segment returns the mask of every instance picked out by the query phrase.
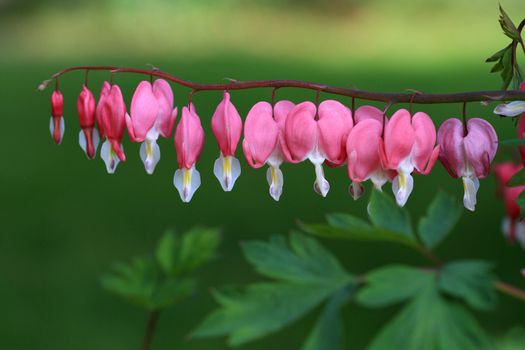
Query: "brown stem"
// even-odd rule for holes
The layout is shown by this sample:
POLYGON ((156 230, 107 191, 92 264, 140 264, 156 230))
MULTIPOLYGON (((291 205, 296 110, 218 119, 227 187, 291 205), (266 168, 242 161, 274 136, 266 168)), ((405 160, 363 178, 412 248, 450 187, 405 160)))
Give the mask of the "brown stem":
POLYGON ((525 302, 525 290, 523 290, 507 283, 500 281, 496 281, 495 284, 496 289, 500 291, 501 292, 521 300, 525 302))
POLYGON ((155 331, 157 323, 159 316, 159 312, 158 310, 154 310, 149 312, 144 336, 142 345, 141 350, 149 350, 155 331))
POLYGON ((421 104, 458 103, 466 102, 485 101, 489 100, 496 101, 504 101, 525 100, 525 91, 511 90, 478 91, 441 94, 434 94, 422 93, 414 95, 414 93, 393 93, 375 92, 332 86, 311 82, 292 80, 266 80, 244 81, 232 81, 222 84, 197 83, 185 80, 165 72, 134 68, 120 68, 113 66, 76 66, 67 68, 54 74, 51 78, 56 79, 65 73, 77 70, 107 70, 113 73, 122 73, 126 72, 159 77, 188 88, 198 91, 223 90, 239 90, 261 88, 281 88, 286 87, 307 89, 366 100, 383 102, 392 104, 397 103, 409 103, 412 99, 412 103, 421 104))

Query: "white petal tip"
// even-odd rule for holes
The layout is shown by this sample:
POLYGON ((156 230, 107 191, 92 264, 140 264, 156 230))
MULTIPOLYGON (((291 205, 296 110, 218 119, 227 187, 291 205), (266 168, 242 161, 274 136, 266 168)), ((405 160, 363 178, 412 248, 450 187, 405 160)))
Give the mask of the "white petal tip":
POLYGON ((160 160, 160 148, 156 142, 156 140, 150 140, 146 139, 141 145, 140 150, 140 157, 143 162, 145 170, 147 174, 152 175, 157 165, 160 160))
POLYGON ((229 192, 233 189, 236 181, 240 175, 241 171, 240 163, 238 159, 232 156, 227 156, 225 157, 221 154, 219 158, 215 160, 214 167, 214 174, 218 180, 221 186, 224 191, 229 192))
POLYGON ((507 104, 501 104, 497 106, 494 110, 494 114, 496 114, 502 116, 511 117, 515 117, 525 112, 525 101, 514 101, 507 104))
POLYGON ((106 169, 108 174, 114 174, 118 165, 120 161, 120 160, 113 150, 109 141, 110 140, 106 140, 103 144, 101 148, 101 157, 106 165, 106 169))
POLYGON ((350 185, 348 190, 350 195, 351 195, 354 200, 358 200, 362 196, 364 192, 364 188, 362 184, 359 182, 352 182, 350 185))
POLYGON ((191 169, 179 169, 175 171, 173 182, 179 193, 181 200, 185 203, 190 202, 197 189, 200 187, 201 181, 200 174, 193 165, 191 169))
POLYGON ((269 191, 270 195, 275 201, 279 201, 282 192, 284 181, 283 174, 279 167, 270 166, 267 170, 266 176, 269 186, 269 191))

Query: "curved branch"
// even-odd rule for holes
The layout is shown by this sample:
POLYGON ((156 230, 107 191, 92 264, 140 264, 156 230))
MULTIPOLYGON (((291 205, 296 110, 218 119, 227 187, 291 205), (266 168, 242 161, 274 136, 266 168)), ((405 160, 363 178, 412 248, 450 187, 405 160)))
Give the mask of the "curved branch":
POLYGON ((195 92, 200 91, 223 90, 239 90, 261 88, 295 88, 308 89, 318 91, 365 100, 389 103, 401 103, 430 104, 453 103, 488 101, 504 101, 525 100, 525 91, 511 90, 500 90, 434 94, 425 93, 415 94, 411 92, 403 93, 396 93, 376 92, 326 85, 312 82, 293 80, 268 80, 238 81, 234 80, 224 84, 212 83, 213 84, 192 82, 158 70, 150 70, 134 68, 121 68, 113 66, 77 66, 67 68, 54 74, 51 78, 56 80, 65 73, 78 70, 106 70, 112 73, 132 73, 153 76, 165 79, 177 84, 191 89, 195 92))

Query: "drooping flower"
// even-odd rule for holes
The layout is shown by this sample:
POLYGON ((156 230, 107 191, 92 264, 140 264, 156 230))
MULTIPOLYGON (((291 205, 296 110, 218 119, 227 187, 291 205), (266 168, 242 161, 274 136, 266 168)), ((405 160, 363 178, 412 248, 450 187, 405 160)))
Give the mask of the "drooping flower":
POLYGON ((292 102, 284 100, 277 102, 273 108, 271 104, 267 102, 259 102, 252 107, 247 116, 244 126, 244 139, 242 145, 246 161, 252 168, 261 168, 265 163, 269 165, 266 176, 269 186, 269 192, 273 199, 278 201, 281 195, 284 182, 283 174, 279 167, 283 162, 285 158, 285 152, 288 152, 284 144, 284 127, 287 115, 294 106, 292 102))
POLYGON ((104 99, 101 108, 101 122, 100 127, 104 132, 106 139, 101 148, 101 158, 105 161, 107 172, 111 174, 115 172, 117 166, 120 161, 125 161, 126 159, 121 142, 125 127, 126 127, 125 117, 126 113, 126 107, 120 88, 116 85, 112 85, 107 95, 104 99))
POLYGON ((140 150, 140 155, 145 167, 147 173, 152 174, 160 158, 160 149, 156 141, 160 135, 167 138, 171 135, 177 112, 177 108, 173 109, 173 94, 169 83, 162 79, 158 79, 152 84, 147 81, 142 81, 138 86, 133 96, 131 104, 130 115, 126 115, 126 122, 130 138, 135 142, 142 142, 140 150))
POLYGON ((436 139, 436 131, 433 123, 431 119, 426 113, 418 112, 412 117, 409 111, 401 109, 394 113, 385 128, 383 145, 380 153, 384 169, 396 170, 398 174, 393 181, 392 188, 398 205, 404 206, 413 189, 413 179, 411 175, 413 171, 423 174, 428 174, 431 170, 439 154, 439 146, 434 147, 436 139))
POLYGON ((523 169, 523 164, 518 165, 511 162, 505 162, 496 165, 494 168, 494 172, 498 182, 498 191, 504 201, 506 212, 506 216, 503 221, 502 226, 502 230, 506 238, 511 242, 519 241, 525 250, 525 224, 521 218, 520 207, 516 202, 516 200, 525 189, 525 185, 508 187, 508 183, 515 174, 523 169))
POLYGON ((286 146, 289 151, 291 162, 299 162, 308 158, 314 165, 316 176, 314 184, 314 190, 325 198, 330 188, 328 181, 325 179, 322 164, 326 160, 334 164, 343 164, 346 159, 346 141, 353 124, 350 110, 336 100, 326 100, 321 103, 318 108, 311 102, 303 102, 297 105, 289 112, 285 125, 285 136, 286 146))
POLYGON ((211 127, 220 149, 220 155, 214 164, 214 174, 219 181, 224 191, 231 191, 235 183, 241 172, 240 162, 235 156, 236 148, 241 136, 242 130, 242 120, 237 110, 230 100, 230 94, 225 90, 223 99, 216 108, 211 120, 211 127))
POLYGON ((79 134, 79 143, 81 148, 89 159, 94 159, 99 142, 99 135, 97 130, 95 127, 95 123, 96 103, 93 95, 86 85, 83 85, 83 88, 77 100, 77 109, 81 130, 79 134))
POLYGON ((65 129, 65 125, 63 115, 63 95, 59 90, 55 89, 51 96, 51 107, 50 128, 50 132, 55 144, 59 145, 62 141, 65 129))
POLYGON ((105 133, 103 128, 102 113, 104 102, 107 96, 108 96, 111 89, 111 85, 106 81, 104 81, 100 94, 97 106, 96 107, 96 125, 97 123, 100 139, 106 138, 105 137, 105 133))
MULTIPOLYGON (((525 139, 525 113, 523 113, 520 117, 517 126, 517 133, 518 139, 525 139)), ((524 164, 525 166, 525 146, 518 146, 518 149, 522 160, 522 164, 524 164)), ((525 80, 520 86, 520 90, 525 90, 525 80)))
POLYGON ((192 198, 195 192, 201 184, 200 174, 196 169, 195 164, 199 159, 204 143, 204 131, 194 106, 190 103, 189 107, 183 107, 182 116, 176 128, 174 140, 179 168, 174 175, 174 186, 176 187, 183 202, 189 202, 192 198))
POLYGON ((352 129, 347 139, 346 148, 348 156, 348 175, 352 182, 349 188, 350 193, 354 199, 358 199, 362 195, 364 190, 361 183, 369 179, 371 180, 375 188, 381 191, 382 186, 395 176, 395 172, 383 169, 380 156, 380 149, 383 138, 383 128, 388 122, 382 111, 372 106, 361 106, 356 110, 354 119, 356 123, 352 129))
POLYGON ((473 118, 468 120, 466 126, 458 119, 452 118, 445 121, 439 129, 437 137, 440 150, 439 159, 451 176, 455 178, 462 178, 464 189, 463 204, 469 210, 474 211, 476 203, 476 194, 479 188, 479 179, 486 177, 490 170, 490 165, 496 154, 498 143, 498 139, 495 130, 489 122, 479 118, 473 118))

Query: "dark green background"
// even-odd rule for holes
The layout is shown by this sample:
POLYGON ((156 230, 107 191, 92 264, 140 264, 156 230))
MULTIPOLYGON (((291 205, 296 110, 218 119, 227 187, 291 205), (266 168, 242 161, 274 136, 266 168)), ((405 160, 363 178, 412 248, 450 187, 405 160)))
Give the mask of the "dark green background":
MULTIPOLYGON (((182 231, 196 224, 221 227, 224 233, 218 259, 200 271, 200 291, 187 301, 164 312, 161 316, 153 349, 226 349, 225 339, 189 340, 185 337, 215 305, 208 291, 213 286, 245 283, 259 279, 242 257, 238 242, 251 239, 265 239, 272 233, 288 233, 298 219, 309 222, 323 221, 326 213, 344 210, 365 218, 368 192, 355 203, 347 193, 349 181, 344 168, 325 170, 332 189, 326 199, 313 193, 314 170, 310 163, 284 166, 285 187, 280 202, 274 202, 269 195, 264 170, 253 170, 246 165, 239 146, 237 156, 242 159, 242 174, 231 193, 224 193, 212 173, 214 159, 218 156, 217 146, 209 127, 209 120, 222 95, 218 92, 200 92, 193 98, 206 130, 205 149, 197 167, 201 173, 202 184, 190 204, 183 204, 171 181, 177 165, 172 139, 160 141, 162 158, 153 176, 146 175, 138 155, 139 145, 124 141, 128 161, 119 165, 115 175, 107 175, 101 158, 88 161, 78 145, 78 121, 75 108, 83 77, 82 72, 72 73, 61 80, 61 88, 65 97, 66 132, 62 146, 54 145, 48 131, 50 91, 36 92, 38 83, 63 67, 80 64, 107 64, 144 67, 144 58, 110 58, 102 56, 98 59, 40 61, 36 56, 23 61, 5 59, 0 67, 3 146, 0 151, 3 164, 0 176, 2 205, 0 209, 0 295, 2 316, 0 322, 0 349, 78 350, 99 349, 135 349, 141 343, 145 313, 108 293, 100 288, 99 277, 110 270, 112 263, 150 252, 166 228, 182 231)), ((219 53, 201 58, 167 57, 154 59, 161 69, 195 81, 217 82, 228 76, 239 80, 283 78, 308 80, 380 91, 401 91, 409 87, 428 92, 448 92, 499 88, 499 77, 490 75, 482 57, 470 64, 423 65, 419 67, 389 68, 376 61, 366 64, 350 64, 344 69, 334 68, 324 62, 310 63, 269 55, 265 58, 240 52, 219 53)), ((492 176, 481 181, 476 213, 465 212, 455 231, 436 252, 442 259, 477 258, 496 261, 498 276, 525 288, 519 269, 524 267, 524 253, 520 247, 508 245, 502 237, 500 226, 504 214, 503 205, 495 194, 495 180, 492 176)), ((349 272, 361 273, 388 262, 424 264, 428 263, 408 249, 388 244, 323 241, 340 259, 349 272)), ((438 162, 429 176, 415 176, 415 187, 407 206, 415 219, 421 215, 438 190, 444 190, 462 197, 462 181, 450 178, 438 162)), ((397 309, 370 310, 348 304, 345 316, 347 338, 353 349, 361 349, 397 309)), ((498 335, 516 324, 524 325, 525 305, 508 297, 501 295, 501 306, 496 312, 478 313, 480 321, 493 334, 498 335)), ((242 349, 297 349, 312 326, 315 316, 313 312, 305 319, 268 338, 247 345, 242 349)), ((512 121, 499 119, 491 114, 492 108, 473 103, 468 106, 469 116, 487 117, 496 128, 501 139, 515 137, 512 121)), ((270 99, 271 89, 232 92, 232 100, 243 117, 255 102, 270 99)), ((461 115, 460 104, 413 107, 430 113, 437 125, 449 117, 461 115)), ((122 88, 128 105, 140 76, 118 75, 115 80, 122 88)), ((296 102, 314 98, 315 92, 282 88, 277 98, 289 98, 296 102)), ((90 87, 97 97, 106 72, 95 72, 90 75, 90 87)), ((176 105, 187 104, 188 90, 174 86, 176 105)), ((498 160, 510 159, 515 155, 512 150, 500 148, 498 160)), ((350 98, 340 98, 343 103, 350 105, 350 98)), ((488 55, 499 47, 486 48, 488 55)), ((321 99, 335 98, 322 93, 321 99)))

